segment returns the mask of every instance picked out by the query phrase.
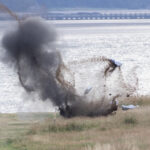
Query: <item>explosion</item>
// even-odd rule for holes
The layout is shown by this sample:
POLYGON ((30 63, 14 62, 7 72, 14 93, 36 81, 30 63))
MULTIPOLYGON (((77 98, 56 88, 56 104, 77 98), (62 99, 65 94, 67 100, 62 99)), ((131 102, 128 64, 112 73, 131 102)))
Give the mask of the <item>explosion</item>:
POLYGON ((120 68, 113 60, 103 57, 96 59, 87 60, 83 60, 79 62, 71 62, 69 68, 65 65, 63 61, 60 53, 55 46, 55 42, 57 38, 56 30, 48 24, 44 19, 35 17, 30 17, 23 20, 19 20, 10 10, 2 5, 0 8, 2 8, 10 14, 18 21, 18 25, 13 30, 8 32, 3 36, 2 41, 2 45, 6 52, 7 60, 4 62, 15 64, 21 86, 25 89, 27 93, 37 93, 42 101, 49 100, 53 103, 53 105, 58 107, 61 115, 65 117, 84 116, 96 116, 107 115, 117 110, 116 98, 117 98, 121 95, 117 94, 113 97, 111 101, 105 96, 107 91, 106 80, 108 76, 109 76, 118 68, 119 72, 121 71, 120 68), (100 93, 101 97, 98 97, 96 101, 89 101, 86 94, 90 92, 88 90, 84 95, 78 94, 75 85, 74 73, 71 69, 71 65, 84 64, 88 61, 94 62, 96 61, 100 62, 104 62, 107 64, 102 72, 103 75, 101 76, 100 81, 103 81, 103 85, 99 88, 103 88, 103 93, 100 93), (71 81, 65 76, 67 74, 71 81))

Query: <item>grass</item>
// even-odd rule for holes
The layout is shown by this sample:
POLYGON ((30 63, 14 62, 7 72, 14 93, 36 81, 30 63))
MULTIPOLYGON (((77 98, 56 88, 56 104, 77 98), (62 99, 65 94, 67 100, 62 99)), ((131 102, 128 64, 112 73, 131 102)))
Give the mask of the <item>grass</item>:
POLYGON ((68 132, 78 132, 85 131, 89 129, 93 128, 97 125, 94 123, 90 122, 87 120, 84 121, 86 122, 82 122, 79 118, 66 120, 62 118, 57 118, 59 119, 55 122, 52 121, 54 120, 48 119, 45 123, 41 124, 37 124, 33 125, 31 129, 28 132, 29 134, 34 133, 32 134, 41 133, 59 133, 63 132, 61 133, 68 132))
POLYGON ((123 101, 120 103, 127 104, 140 104, 139 108, 133 110, 123 111, 120 108, 115 115, 111 115, 107 117, 98 117, 94 118, 82 117, 78 117, 70 119, 65 119, 57 115, 56 120, 54 115, 49 113, 43 114, 28 114, 30 119, 22 120, 15 114, 0 114, 0 150, 121 150, 150 150, 150 120, 149 116, 150 112, 150 99, 142 97, 143 98, 135 98, 135 97, 123 101))
POLYGON ((139 96, 141 97, 135 96, 137 97, 131 97, 124 99, 122 99, 124 100, 120 102, 120 105, 125 104, 126 105, 130 104, 142 106, 150 106, 150 97, 148 96, 139 96))
POLYGON ((56 124, 52 125, 49 125, 48 130, 48 132, 67 132, 76 131, 77 132, 82 131, 88 129, 88 127, 91 127, 85 124, 78 124, 74 123, 70 123, 68 124, 61 126, 63 125, 54 125, 56 124))
POLYGON ((132 144, 134 143, 130 142, 128 142, 121 145, 122 144, 120 144, 116 146, 117 145, 109 144, 96 144, 95 146, 91 147, 89 146, 84 149, 87 150, 138 150, 140 149, 136 146, 132 144))
POLYGON ((128 118, 124 118, 124 123, 127 124, 136 125, 137 123, 137 119, 133 117, 126 117, 128 118))

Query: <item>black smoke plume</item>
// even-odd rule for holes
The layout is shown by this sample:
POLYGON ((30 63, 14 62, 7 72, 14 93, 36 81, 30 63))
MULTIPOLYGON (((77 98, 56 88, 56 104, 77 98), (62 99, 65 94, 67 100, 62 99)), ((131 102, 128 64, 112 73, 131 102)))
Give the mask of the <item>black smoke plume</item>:
MULTIPOLYGON (((56 49, 55 45, 55 41, 57 37, 55 30, 44 20, 40 18, 36 18, 30 17, 20 21, 19 17, 8 8, 2 4, 0 4, 0 10, 6 12, 16 20, 18 24, 13 30, 5 34, 2 39, 2 45, 6 51, 6 58, 5 62, 10 63, 15 65, 18 75, 19 80, 22 87, 29 93, 33 92, 38 93, 42 101, 48 100, 52 101, 54 105, 58 107, 61 115, 65 117, 82 116, 96 116, 107 115, 117 110, 116 98, 117 98, 121 95, 117 95, 113 97, 111 102, 103 96, 97 101, 88 102, 85 96, 80 96, 76 93, 75 86, 75 82, 73 77, 73 73, 64 64, 61 57, 60 53, 56 49), (67 72, 73 80, 71 84, 64 76, 64 72, 67 72)), ((90 61, 91 62, 106 62, 108 64, 104 70, 104 78, 111 75, 118 67, 116 65, 112 60, 104 57, 95 59, 85 60, 78 62, 71 62, 74 64, 82 64, 90 61)), ((106 92, 104 89, 104 94, 106 92)), ((106 88, 106 86, 103 87, 106 88)))
POLYGON ((53 29, 52 29, 46 24, 45 24, 43 20, 38 18, 28 18, 28 19, 20 21, 20 23, 16 29, 15 30, 4 35, 2 42, 4 48, 6 49, 9 60, 7 61, 12 61, 16 65, 18 72, 20 82, 27 92, 38 92, 42 100, 44 100, 51 99, 55 105, 61 105, 61 104, 64 100, 67 93, 67 91, 59 86, 56 81, 55 77, 55 73, 57 68, 62 62, 59 52, 55 49, 54 45, 55 37, 56 39, 56 34, 53 29))
POLYGON ((15 64, 18 74, 19 79, 22 86, 28 93, 35 92, 39 94, 41 100, 51 100, 55 106, 58 106, 61 115, 68 117, 84 115, 91 116, 106 115, 114 111, 111 104, 105 103, 105 98, 99 102, 94 103, 86 102, 85 98, 81 96, 77 96, 73 87, 69 88, 68 84, 64 81, 63 83, 63 77, 60 77, 61 71, 61 67, 65 68, 60 53, 56 50, 55 45, 56 35, 55 30, 42 19, 40 18, 27 18, 27 19, 19 21, 18 26, 12 31, 5 34, 2 40, 2 44, 6 51, 7 59, 6 61, 15 64))

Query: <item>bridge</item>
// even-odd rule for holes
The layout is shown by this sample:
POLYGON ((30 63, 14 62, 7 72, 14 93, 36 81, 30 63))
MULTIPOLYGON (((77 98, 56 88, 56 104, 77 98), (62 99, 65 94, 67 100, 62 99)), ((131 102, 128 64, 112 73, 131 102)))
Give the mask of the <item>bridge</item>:
MULTIPOLYGON (((69 14, 66 10, 66 12, 61 11, 57 12, 53 12, 39 13, 19 13, 18 16, 20 16, 22 18, 30 16, 41 16, 41 17, 46 19, 47 20, 106 20, 127 19, 150 19, 150 12, 149 10, 145 11, 130 11, 126 10, 128 11, 110 11, 92 12, 69 12, 69 14)), ((4 14, 0 14, 0 20, 6 20, 13 19, 8 15, 4 14)))
POLYGON ((42 14, 41 16, 46 19, 49 20, 98 20, 115 19, 150 19, 150 12, 144 13, 136 13, 132 12, 126 13, 108 13, 104 12, 106 13, 65 13, 67 14, 63 13, 52 13, 42 14))

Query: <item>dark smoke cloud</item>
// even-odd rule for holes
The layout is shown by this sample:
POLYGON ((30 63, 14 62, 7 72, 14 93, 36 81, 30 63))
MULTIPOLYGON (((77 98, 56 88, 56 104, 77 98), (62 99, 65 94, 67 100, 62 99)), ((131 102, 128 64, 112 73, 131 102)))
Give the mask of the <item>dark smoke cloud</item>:
POLYGON ((21 84, 27 92, 37 92, 40 96, 41 100, 46 100, 48 99, 52 101, 54 105, 59 107, 66 104, 68 100, 70 101, 76 101, 77 98, 79 102, 80 98, 75 96, 72 92, 61 86, 58 82, 56 78, 56 71, 59 66, 61 66, 62 62, 61 56, 54 46, 54 42, 56 38, 56 34, 53 28, 46 24, 43 19, 37 18, 27 18, 29 19, 22 20, 14 31, 6 33, 2 40, 2 44, 6 51, 7 58, 8 59, 4 61, 10 63, 8 62, 14 63, 17 69, 19 78, 21 84))
POLYGON ((6 34, 3 38, 2 43, 7 52, 7 53, 9 60, 7 61, 12 61, 16 65, 18 72, 19 78, 22 85, 28 92, 30 92, 34 91, 39 92, 40 95, 42 100, 51 99, 55 105, 60 105, 64 95, 64 91, 57 83, 54 76, 55 69, 62 63, 61 57, 54 47, 54 42, 56 38, 56 34, 52 28, 51 28, 46 24, 45 24, 43 20, 38 18, 28 18, 28 19, 21 21, 18 27, 13 31, 6 34))
POLYGON ((54 29, 45 23, 44 19, 38 18, 27 18, 27 19, 20 21, 17 27, 12 31, 5 34, 2 40, 2 44, 6 51, 7 59, 5 62, 15 64, 18 74, 19 79, 22 86, 28 93, 35 92, 39 94, 41 100, 51 100, 55 106, 58 106, 61 115, 68 117, 84 115, 91 116, 106 115, 114 111, 108 101, 105 104, 104 100, 94 103, 95 102, 90 103, 86 101, 85 97, 77 96, 73 87, 69 86, 63 79, 63 75, 61 75, 61 72, 65 67, 61 58, 59 51, 57 51, 55 47, 56 33, 54 29))
MULTIPOLYGON (((136 89, 137 86, 134 88, 125 84, 120 67, 118 67, 114 61, 110 59, 104 57, 85 60, 80 61, 76 62, 72 62, 71 64, 83 64, 87 62, 107 62, 107 66, 105 66, 102 72, 103 76, 99 79, 101 83, 104 79, 104 85, 98 88, 104 89, 101 98, 99 96, 97 101, 88 102, 87 97, 85 96, 80 96, 76 93, 74 75, 69 68, 64 65, 60 54, 56 49, 54 44, 57 36, 55 30, 43 20, 39 18, 27 18, 23 20, 20 20, 17 15, 8 8, 2 4, 0 4, 0 10, 7 13, 17 21, 18 25, 14 29, 14 30, 5 34, 2 40, 2 44, 6 51, 5 63, 11 64, 15 64, 18 74, 19 80, 21 85, 28 93, 35 92, 39 95, 41 100, 51 100, 55 106, 58 106, 61 115, 65 117, 82 116, 92 116, 107 115, 117 110, 116 99, 121 96, 116 94, 112 99, 111 103, 105 96, 108 92, 106 84, 106 78, 110 77, 117 69, 119 72, 119 77, 117 82, 122 84, 123 88, 127 90, 130 89, 128 95, 132 94, 136 89), (71 82, 64 76, 64 72, 68 73, 69 77, 72 81, 71 82)), ((136 85, 138 85, 138 78, 136 81, 136 85)))

